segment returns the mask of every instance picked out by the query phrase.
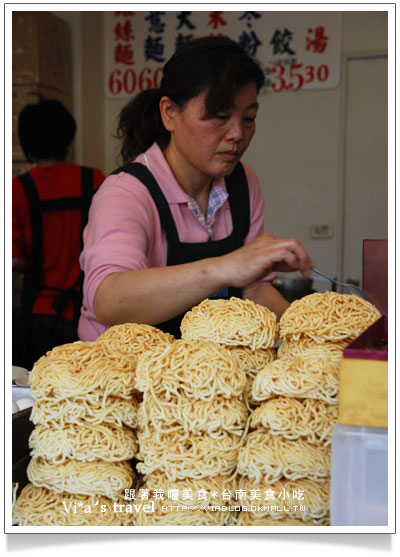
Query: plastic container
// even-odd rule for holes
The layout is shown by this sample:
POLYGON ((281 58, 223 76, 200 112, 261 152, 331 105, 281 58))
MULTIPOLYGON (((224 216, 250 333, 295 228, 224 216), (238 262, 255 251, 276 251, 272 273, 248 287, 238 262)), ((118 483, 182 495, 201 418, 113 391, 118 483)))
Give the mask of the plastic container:
POLYGON ((337 424, 334 429, 332 439, 331 488, 331 514, 330 521, 332 526, 388 526, 388 430, 384 428, 367 427, 337 424))

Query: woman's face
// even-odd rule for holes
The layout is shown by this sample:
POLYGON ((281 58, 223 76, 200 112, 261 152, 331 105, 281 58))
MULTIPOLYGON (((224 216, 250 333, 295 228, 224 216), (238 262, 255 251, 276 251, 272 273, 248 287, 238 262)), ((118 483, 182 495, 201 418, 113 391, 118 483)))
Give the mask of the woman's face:
POLYGON ((241 88, 237 93, 232 107, 222 111, 210 118, 206 118, 205 101, 205 92, 192 99, 180 110, 171 103, 170 110, 164 113, 164 124, 171 133, 171 140, 166 150, 167 159, 178 178, 180 173, 184 171, 187 178, 191 173, 194 178, 209 180, 213 178, 229 175, 246 150, 255 132, 255 122, 258 106, 256 85, 251 83, 241 88))

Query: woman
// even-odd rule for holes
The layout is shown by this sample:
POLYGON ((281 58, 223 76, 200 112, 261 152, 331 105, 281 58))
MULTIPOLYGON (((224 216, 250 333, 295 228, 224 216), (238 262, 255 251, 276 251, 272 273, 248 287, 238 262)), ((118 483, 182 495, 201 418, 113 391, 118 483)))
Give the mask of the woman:
POLYGON ((254 134, 258 105, 257 96, 264 83, 264 75, 258 64, 235 42, 225 37, 208 37, 194 40, 177 50, 165 66, 160 89, 142 92, 121 111, 118 134, 123 140, 121 154, 126 164, 106 179, 92 203, 81 262, 85 274, 84 299, 79 330, 81 340, 93 340, 109 326, 126 322, 148 323, 178 336, 182 313, 209 297, 228 298, 234 294, 267 306, 280 316, 289 304, 270 284, 271 271, 299 270, 307 277, 312 261, 296 239, 278 239, 269 234, 263 234, 264 203, 257 179, 251 168, 239 162, 254 134))

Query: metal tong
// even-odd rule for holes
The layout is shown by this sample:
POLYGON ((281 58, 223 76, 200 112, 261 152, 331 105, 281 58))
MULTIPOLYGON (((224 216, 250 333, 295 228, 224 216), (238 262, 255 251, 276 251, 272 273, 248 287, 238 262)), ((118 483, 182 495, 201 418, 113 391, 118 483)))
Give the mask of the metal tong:
POLYGON ((376 305, 375 301, 360 288, 354 284, 348 283, 342 283, 325 274, 318 270, 314 267, 311 267, 311 270, 315 273, 322 276, 330 281, 335 284, 346 288, 356 295, 366 300, 375 305, 376 305))

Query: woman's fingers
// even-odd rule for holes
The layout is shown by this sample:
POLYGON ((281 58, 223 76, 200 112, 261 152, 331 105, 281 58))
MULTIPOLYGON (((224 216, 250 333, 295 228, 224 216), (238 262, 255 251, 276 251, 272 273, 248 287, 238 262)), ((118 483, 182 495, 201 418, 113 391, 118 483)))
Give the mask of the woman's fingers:
POLYGON ((300 270, 304 275, 308 276, 310 271, 310 267, 314 266, 314 262, 313 262, 304 248, 298 240, 294 238, 288 238, 290 239, 277 240, 283 248, 288 251, 282 253, 282 261, 289 265, 293 270, 300 270))
POLYGON ((268 233, 264 233, 253 240, 241 248, 221 258, 227 265, 226 269, 230 276, 228 283, 239 287, 244 286, 262 278, 271 271, 294 271, 299 270, 304 276, 308 276, 313 262, 304 248, 296 238, 279 239, 268 233))

